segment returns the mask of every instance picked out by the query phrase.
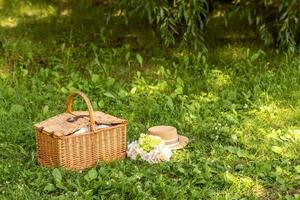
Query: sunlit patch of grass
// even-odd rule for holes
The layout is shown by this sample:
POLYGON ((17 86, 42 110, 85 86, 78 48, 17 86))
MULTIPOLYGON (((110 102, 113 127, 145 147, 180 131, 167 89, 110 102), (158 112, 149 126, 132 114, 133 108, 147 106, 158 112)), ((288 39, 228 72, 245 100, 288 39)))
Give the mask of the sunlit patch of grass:
POLYGON ((295 130, 291 131, 292 130, 284 131, 279 130, 281 129, 275 130, 273 129, 270 133, 266 135, 266 137, 275 141, 279 141, 285 144, 290 143, 296 143, 300 142, 300 135, 299 130, 295 130))
POLYGON ((208 75, 207 80, 208 84, 215 90, 219 90, 224 89, 224 88, 229 86, 232 83, 229 75, 226 74, 219 70, 212 70, 208 75))
POLYGON ((293 135, 296 139, 300 141, 300 129, 289 129, 289 133, 293 135))
POLYGON ((66 9, 68 8, 61 10, 60 12, 60 16, 69 16, 71 14, 72 10, 70 9, 66 9))
POLYGON ((143 81, 138 81, 140 82, 134 85, 136 86, 132 88, 131 93, 132 94, 141 93, 145 93, 149 95, 155 95, 155 94, 163 92, 167 90, 168 88, 168 83, 165 81, 161 81, 154 84, 152 83, 147 83, 143 81))
POLYGON ((163 66, 154 73, 152 71, 151 75, 158 77, 155 79, 148 80, 140 73, 142 72, 138 72, 136 77, 132 84, 133 88, 131 90, 131 94, 146 94, 150 96, 160 96, 164 94, 162 93, 171 93, 171 95, 183 94, 183 90, 184 84, 181 78, 177 78, 176 80, 172 80, 172 76, 170 70, 166 70, 163 66))
POLYGON ((5 79, 9 77, 9 75, 8 71, 4 69, 0 69, 0 79, 5 79))
POLYGON ((182 150, 173 150, 172 159, 170 159, 174 162, 184 162, 190 159, 190 153, 189 151, 185 149, 180 149, 182 150))
POLYGON ((229 46, 225 48, 218 48, 215 53, 217 53, 219 58, 221 59, 228 60, 238 60, 245 59, 246 57, 246 49, 245 47, 235 46, 229 46))
POLYGON ((208 102, 212 103, 215 102, 219 100, 219 96, 218 96, 215 94, 211 92, 206 93, 202 92, 201 93, 201 94, 197 96, 195 96, 195 102, 197 101, 199 103, 210 103, 208 102))
POLYGON ((287 125, 288 124, 292 125, 300 122, 297 122, 297 117, 298 113, 296 112, 291 108, 290 108, 283 106, 277 104, 279 103, 271 102, 270 103, 261 105, 256 109, 249 112, 253 118, 248 120, 255 122, 264 126, 270 126, 274 128, 281 128, 287 125))
POLYGON ((219 17, 223 18, 225 14, 225 11, 223 10, 218 10, 218 11, 213 13, 211 16, 213 18, 221 18, 219 17))
POLYGON ((4 28, 7 27, 5 28, 9 28, 16 27, 18 24, 19 19, 17 18, 12 17, 8 17, 6 18, 0 19, 0 26, 4 28))
POLYGON ((124 12, 122 10, 118 10, 116 11, 112 14, 115 18, 116 17, 124 16, 124 12))
POLYGON ((257 103, 256 108, 251 110, 247 112, 248 116, 247 118, 240 122, 240 126, 236 127, 235 136, 235 141, 238 144, 243 144, 245 149, 250 149, 255 150, 256 154, 259 155, 259 159, 268 160, 275 158, 288 159, 297 160, 299 156, 299 138, 292 132, 288 131, 290 127, 294 127, 291 129, 296 131, 299 126, 299 113, 290 107, 283 103, 269 100, 265 102, 261 98, 261 102, 257 103))
POLYGON ((256 180, 253 180, 251 177, 247 176, 242 176, 233 174, 227 171, 223 175, 223 179, 231 186, 223 193, 229 195, 227 194, 233 195, 233 194, 238 192, 241 195, 249 196, 253 196, 257 198, 261 198, 262 197, 267 196, 268 191, 256 180))
POLYGON ((56 8, 50 5, 41 7, 43 6, 27 5, 27 4, 25 5, 20 7, 18 11, 18 12, 20 16, 29 17, 35 17, 36 19, 40 19, 55 15, 56 13, 56 8))
POLYGON ((247 59, 247 58, 249 55, 249 48, 242 46, 238 44, 234 45, 230 44, 223 47, 219 47, 215 48, 213 52, 209 55, 213 58, 212 59, 220 63, 224 63, 228 64, 243 60, 247 59))
POLYGON ((212 104, 218 101, 219 99, 219 97, 215 94, 213 92, 209 92, 207 93, 201 92, 201 94, 199 95, 191 95, 190 99, 186 102, 185 107, 186 107, 185 112, 182 113, 182 115, 186 125, 190 126, 191 129, 195 131, 195 130, 199 129, 199 111, 205 107, 207 105, 212 104))
MULTIPOLYGON (((37 20, 53 16, 56 14, 56 8, 50 5, 32 5, 31 3, 27 2, 20 2, 19 4, 14 6, 12 10, 10 12, 6 12, 5 15, 1 16, 0 21, 0 26, 6 28, 4 27, 9 28, 16 27, 19 23, 21 21, 26 19, 24 18, 29 18, 37 20)), ((1 5, 1 1, 0 3, 0 9, 4 8, 1 5)), ((3 5, 3 0, 2 3, 3 5)))
POLYGON ((300 140, 297 136, 297 135, 285 130, 285 132, 279 129, 277 130, 272 130, 266 135, 264 140, 266 144, 269 144, 270 148, 270 150, 279 155, 282 157, 292 159, 298 159, 300 149, 298 143, 299 145, 300 140))

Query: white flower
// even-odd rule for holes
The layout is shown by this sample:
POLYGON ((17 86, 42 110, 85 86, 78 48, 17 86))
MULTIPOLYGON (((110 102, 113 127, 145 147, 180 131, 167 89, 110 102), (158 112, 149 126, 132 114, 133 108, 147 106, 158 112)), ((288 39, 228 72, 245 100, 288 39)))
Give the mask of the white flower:
POLYGON ((142 141, 140 140, 136 141, 134 141, 128 145, 127 156, 134 160, 136 160, 139 155, 141 159, 150 163, 158 163, 164 161, 169 161, 172 155, 172 153, 171 149, 164 145, 166 144, 162 143, 161 143, 153 147, 152 148, 149 152, 146 151, 140 146, 139 141, 142 141))
POLYGON ((136 160, 136 159, 139 154, 139 145, 137 141, 135 141, 133 142, 128 145, 127 156, 134 160, 136 160))

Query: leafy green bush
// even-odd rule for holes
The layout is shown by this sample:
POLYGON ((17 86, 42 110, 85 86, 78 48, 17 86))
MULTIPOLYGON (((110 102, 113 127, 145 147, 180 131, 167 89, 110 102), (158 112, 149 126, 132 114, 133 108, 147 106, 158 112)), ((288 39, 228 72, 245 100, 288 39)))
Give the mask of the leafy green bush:
POLYGON ((257 0, 253 1, 243 0, 237 0, 233 6, 232 13, 239 13, 239 17, 242 19, 246 19, 250 25, 254 25, 262 41, 267 45, 274 45, 278 48, 282 50, 286 49, 291 52, 294 52, 297 44, 297 38, 299 41, 300 29, 300 2, 296 0, 286 0, 282 1, 276 0, 257 0))
POLYGON ((196 49, 206 50, 203 37, 206 23, 211 11, 212 2, 226 2, 230 4, 225 11, 226 20, 232 21, 241 20, 253 26, 265 45, 272 45, 281 50, 287 50, 291 52, 295 51, 299 39, 300 29, 300 3, 296 0, 288 0, 284 1, 274 0, 254 0, 250 1, 246 0, 220 1, 200 0, 165 0, 161 1, 157 0, 123 0, 118 3, 117 10, 124 15, 126 25, 131 20, 137 17, 147 20, 150 24, 154 24, 159 32, 165 46, 174 45, 177 41, 181 44, 189 45, 196 49))
POLYGON ((166 0, 123 0, 118 4, 117 9, 123 13, 125 18, 125 23, 128 24, 129 19, 132 19, 136 17, 146 18, 150 24, 157 24, 163 43, 167 46, 175 44, 177 38, 180 38, 181 44, 193 46, 196 49, 201 47, 205 50, 203 35, 203 31, 208 15, 209 8, 207 0, 190 0, 186 1, 182 0, 176 0, 172 1, 166 0))

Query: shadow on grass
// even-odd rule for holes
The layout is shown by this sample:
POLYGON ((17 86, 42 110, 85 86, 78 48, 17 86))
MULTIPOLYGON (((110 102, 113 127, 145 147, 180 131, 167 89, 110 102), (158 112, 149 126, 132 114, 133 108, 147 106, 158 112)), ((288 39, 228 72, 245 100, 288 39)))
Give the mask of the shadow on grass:
MULTIPOLYGON (((58 44, 63 42, 67 43, 70 42, 75 44, 92 42, 99 46, 109 45, 111 47, 116 47, 128 42, 133 44, 142 42, 146 39, 143 48, 145 48, 145 44, 150 42, 152 38, 147 40, 146 38, 150 36, 145 29, 146 26, 141 23, 142 27, 127 27, 121 23, 113 23, 111 20, 110 23, 106 23, 112 4, 103 1, 87 0, 79 1, 50 1, 28 0, 23 2, 17 1, 9 1, 3 0, 1 21, 2 31, 7 34, 12 34, 17 38, 21 36, 26 36, 33 42, 43 42, 51 46, 51 41, 58 44), (142 34, 138 32, 142 30, 146 32, 142 33, 147 36, 143 38, 142 34)), ((112 18, 121 18, 116 16, 112 18)))

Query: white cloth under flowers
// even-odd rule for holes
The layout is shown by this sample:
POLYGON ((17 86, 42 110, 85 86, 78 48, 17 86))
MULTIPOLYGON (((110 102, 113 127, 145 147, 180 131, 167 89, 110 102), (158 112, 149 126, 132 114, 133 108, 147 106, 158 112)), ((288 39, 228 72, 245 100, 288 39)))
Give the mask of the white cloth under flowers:
POLYGON ((139 140, 135 141, 134 141, 128 145, 127 156, 134 160, 139 159, 146 161, 150 163, 158 163, 164 161, 169 161, 172 155, 172 153, 171 149, 166 146, 164 142, 161 138, 155 136, 147 135, 142 134, 139 140), (147 147, 147 151, 142 147, 147 147), (142 142, 146 142, 148 144, 146 144, 142 142), (151 143, 155 143, 152 146, 151 143), (150 149, 149 151, 149 147, 151 147, 150 149))

